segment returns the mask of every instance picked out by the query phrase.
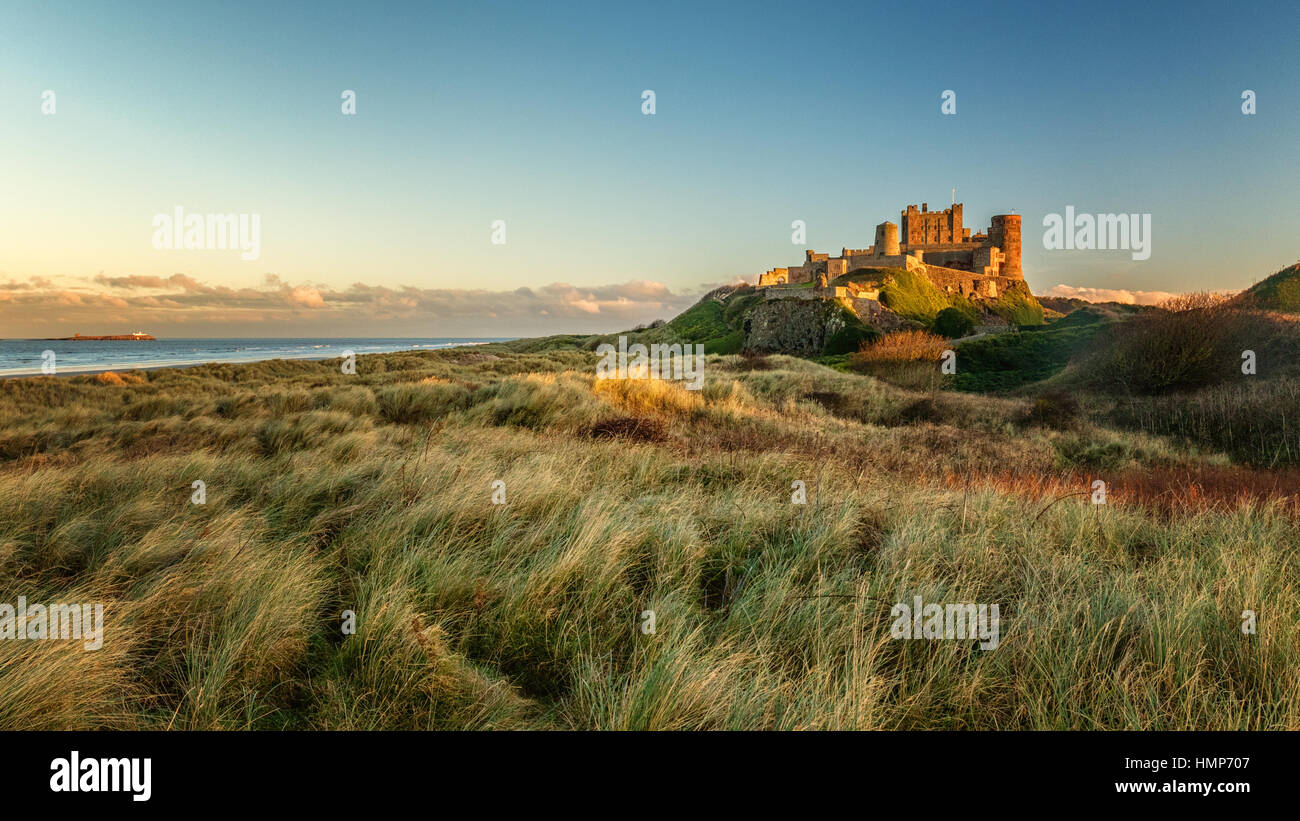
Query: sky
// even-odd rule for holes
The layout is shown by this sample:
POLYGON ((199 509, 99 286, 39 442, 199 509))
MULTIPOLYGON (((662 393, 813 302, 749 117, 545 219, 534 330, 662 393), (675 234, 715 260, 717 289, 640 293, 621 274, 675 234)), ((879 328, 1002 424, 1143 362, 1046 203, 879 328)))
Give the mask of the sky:
POLYGON ((978 231, 1000 212, 1024 217, 1024 273, 1034 293, 1151 301, 1173 292, 1241 289, 1300 258, 1295 201, 1300 169, 1300 6, 1282 3, 1244 10, 1227 3, 670 3, 58 3, 5 1, 0 36, 0 338, 142 331, 169 336, 506 336, 619 330, 679 312, 713 287, 802 261, 805 252, 869 246, 876 226, 910 204, 964 202, 966 226, 978 231), (1140 261, 1124 250, 1049 250, 1043 246, 1044 216, 1075 212, 1151 214, 1151 256, 1140 261), (183 214, 239 214, 258 218, 258 249, 159 247, 156 217, 183 214), (791 243, 794 220, 805 223, 807 245, 791 243), (1255 92, 1255 114, 1242 113, 1244 90, 1255 92), (355 114, 343 114, 343 91, 355 92, 355 114), (642 113, 645 90, 654 91, 655 113, 642 113), (955 114, 940 109, 947 90, 955 93, 955 114))

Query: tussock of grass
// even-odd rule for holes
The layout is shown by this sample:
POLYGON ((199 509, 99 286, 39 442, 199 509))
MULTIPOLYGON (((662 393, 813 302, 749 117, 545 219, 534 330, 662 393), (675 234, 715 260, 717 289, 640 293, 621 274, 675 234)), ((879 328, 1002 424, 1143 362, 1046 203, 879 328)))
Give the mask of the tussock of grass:
POLYGON ((380 390, 375 399, 379 414, 386 421, 402 424, 408 424, 432 421, 455 411, 468 408, 471 403, 471 393, 464 385, 437 383, 418 383, 389 386, 380 390))

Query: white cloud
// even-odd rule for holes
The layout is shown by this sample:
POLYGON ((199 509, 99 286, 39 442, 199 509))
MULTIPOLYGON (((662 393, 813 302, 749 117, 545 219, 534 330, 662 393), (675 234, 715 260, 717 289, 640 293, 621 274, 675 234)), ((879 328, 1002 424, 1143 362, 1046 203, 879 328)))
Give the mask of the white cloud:
POLYGON ((1123 304, 1157 305, 1179 294, 1169 292, 1081 287, 1059 284, 1045 292, 1044 296, 1051 297, 1081 299, 1092 303, 1115 302, 1123 304))

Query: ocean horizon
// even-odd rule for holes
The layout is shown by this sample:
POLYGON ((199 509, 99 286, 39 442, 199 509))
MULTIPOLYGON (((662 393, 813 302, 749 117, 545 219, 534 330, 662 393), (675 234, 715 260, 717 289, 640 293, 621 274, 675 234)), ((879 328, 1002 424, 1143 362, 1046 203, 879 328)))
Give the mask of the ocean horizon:
POLYGON ((512 337, 350 338, 187 338, 144 340, 98 340, 0 339, 0 378, 41 375, 47 351, 53 351, 57 375, 188 366, 213 363, 246 363, 278 359, 325 359, 341 356, 345 350, 358 354, 389 353, 408 350, 428 350, 509 341, 512 337))

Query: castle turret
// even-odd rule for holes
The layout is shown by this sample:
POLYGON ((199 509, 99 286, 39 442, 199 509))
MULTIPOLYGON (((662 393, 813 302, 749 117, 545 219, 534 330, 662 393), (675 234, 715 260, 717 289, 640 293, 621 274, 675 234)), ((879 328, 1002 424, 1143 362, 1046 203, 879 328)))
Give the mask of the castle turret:
POLYGON ((993 216, 989 234, 989 244, 1001 248, 1002 256, 999 272, 1000 276, 1023 279, 1021 263, 1021 216, 1014 214, 993 216))
POLYGON ((895 256, 900 254, 899 232, 897 224, 887 221, 876 226, 875 245, 876 255, 895 256))

